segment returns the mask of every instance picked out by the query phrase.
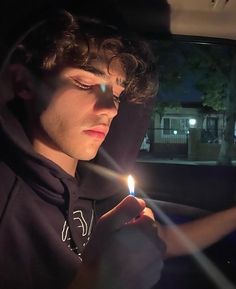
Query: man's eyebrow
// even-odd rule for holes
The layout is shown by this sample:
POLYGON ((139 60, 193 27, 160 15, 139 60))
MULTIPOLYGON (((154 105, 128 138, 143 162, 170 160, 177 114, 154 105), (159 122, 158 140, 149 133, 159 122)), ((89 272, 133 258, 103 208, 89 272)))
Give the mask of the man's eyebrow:
MULTIPOLYGON (((87 67, 82 67, 82 69, 95 75, 99 77, 101 77, 105 79, 107 79, 108 76, 107 75, 105 72, 93 66, 85 66, 87 67)), ((122 78, 117 78, 116 81, 117 84, 125 88, 127 83, 126 81, 121 79, 122 78)))
POLYGON ((82 67, 82 69, 95 75, 101 77, 105 79, 106 77, 107 79, 107 76, 104 71, 101 70, 93 66, 85 66, 87 67, 82 67))

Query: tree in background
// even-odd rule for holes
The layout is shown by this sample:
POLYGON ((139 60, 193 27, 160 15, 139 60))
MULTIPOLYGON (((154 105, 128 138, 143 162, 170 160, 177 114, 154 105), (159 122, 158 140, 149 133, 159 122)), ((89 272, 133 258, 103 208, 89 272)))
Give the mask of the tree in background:
POLYGON ((227 47, 215 45, 195 45, 192 55, 186 59, 186 65, 194 71, 198 70, 198 75, 200 75, 196 82, 196 87, 202 94, 202 105, 209 107, 218 112, 222 112, 224 115, 224 124, 221 145, 218 160, 218 164, 223 165, 230 165, 232 161, 232 152, 234 141, 236 114, 236 55, 233 49, 227 47))

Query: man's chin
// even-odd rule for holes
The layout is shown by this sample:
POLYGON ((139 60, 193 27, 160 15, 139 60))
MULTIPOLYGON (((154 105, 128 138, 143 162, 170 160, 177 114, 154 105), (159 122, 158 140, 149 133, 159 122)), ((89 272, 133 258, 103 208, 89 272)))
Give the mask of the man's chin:
POLYGON ((92 156, 94 157, 82 158, 80 158, 80 160, 85 161, 89 161, 94 159, 96 155, 92 156))
POLYGON ((97 154, 98 150, 91 152, 89 152, 79 156, 78 160, 87 161, 89 161, 95 158, 97 154))

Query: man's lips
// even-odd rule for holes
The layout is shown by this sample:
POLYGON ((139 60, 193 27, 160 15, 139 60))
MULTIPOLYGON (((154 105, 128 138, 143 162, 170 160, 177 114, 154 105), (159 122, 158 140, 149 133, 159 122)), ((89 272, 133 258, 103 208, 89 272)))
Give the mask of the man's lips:
POLYGON ((92 137, 99 139, 103 139, 105 138, 107 134, 109 129, 108 126, 98 126, 85 130, 84 129, 84 133, 92 137))

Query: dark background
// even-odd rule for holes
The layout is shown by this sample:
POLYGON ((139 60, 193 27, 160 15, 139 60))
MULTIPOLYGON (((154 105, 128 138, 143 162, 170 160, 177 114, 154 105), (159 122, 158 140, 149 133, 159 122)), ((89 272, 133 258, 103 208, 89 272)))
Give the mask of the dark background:
MULTIPOLYGON (((65 9, 76 14, 89 16, 99 18, 107 22, 118 26, 124 30, 128 30, 141 35, 150 37, 150 35, 165 35, 169 34, 169 6, 165 0, 151 0, 147 1, 143 0, 134 1, 124 0, 102 0, 98 1, 70 0, 54 0, 50 1, 42 0, 33 0, 35 1, 25 0, 18 1, 14 0, 2 0, 0 3, 1 18, 0 16, 0 29, 1 41, 0 47, 2 52, 7 51, 9 48, 26 31, 34 24, 41 20, 55 10, 65 9)), ((4 58, 5 53, 1 53, 1 62, 4 58)))

